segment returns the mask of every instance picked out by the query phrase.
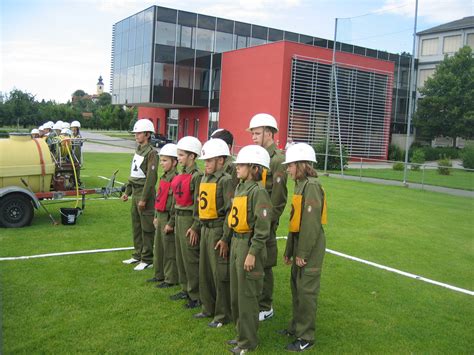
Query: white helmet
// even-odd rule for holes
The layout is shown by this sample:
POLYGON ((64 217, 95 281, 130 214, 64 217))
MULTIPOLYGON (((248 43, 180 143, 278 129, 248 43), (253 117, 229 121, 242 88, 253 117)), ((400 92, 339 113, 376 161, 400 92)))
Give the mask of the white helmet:
POLYGON ((202 145, 201 143, 196 137, 192 136, 185 136, 178 141, 177 145, 177 149, 178 149, 191 152, 196 154, 199 156, 201 152, 202 145))
POLYGON ((46 129, 53 129, 54 123, 51 121, 46 122, 43 126, 46 129))
POLYGON ((229 148, 226 142, 221 139, 217 138, 212 138, 212 139, 206 142, 202 147, 201 152, 201 157, 198 159, 204 160, 217 157, 224 156, 228 156, 230 155, 229 148))
POLYGON ((167 143, 169 144, 165 144, 160 150, 159 155, 162 156, 169 156, 177 158, 177 145, 173 143, 167 143))
POLYGON ((40 130, 35 128, 31 130, 30 134, 39 134, 40 132, 38 131, 40 130))
POLYGON ((39 132, 40 131, 44 130, 44 129, 43 125, 42 125, 38 127, 39 132))
POLYGON ((64 128, 61 130, 61 134, 66 135, 67 135, 71 136, 72 134, 71 130, 68 128, 64 128))
POLYGON ((147 119, 139 119, 135 124, 133 128, 132 133, 147 132, 151 132, 152 134, 155 130, 154 126, 151 120, 147 119))
POLYGON ((240 150, 234 163, 235 164, 257 164, 269 168, 270 162, 270 157, 266 149, 258 145, 249 145, 244 147, 240 150))
POLYGON ((78 121, 73 121, 70 126, 71 128, 75 127, 80 128, 81 126, 80 122, 78 121))
POLYGON ((62 124, 63 123, 59 121, 57 122, 53 125, 52 129, 57 130, 61 130, 63 129, 62 124))
POLYGON ((282 164, 288 164, 294 162, 300 161, 304 161, 317 162, 315 152, 313 148, 309 145, 305 143, 298 143, 290 145, 287 150, 285 156, 285 160, 282 164))
POLYGON ((70 128, 70 124, 67 122, 63 122, 62 126, 63 130, 65 128, 69 129, 70 128))
POLYGON ((249 127, 247 130, 249 131, 254 128, 263 127, 270 127, 274 129, 278 132, 278 128, 276 120, 272 115, 265 113, 260 113, 253 116, 250 121, 249 127))

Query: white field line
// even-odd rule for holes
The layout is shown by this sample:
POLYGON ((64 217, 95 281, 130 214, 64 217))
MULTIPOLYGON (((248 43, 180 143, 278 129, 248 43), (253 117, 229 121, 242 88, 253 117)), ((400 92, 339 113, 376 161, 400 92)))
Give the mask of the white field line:
MULTIPOLYGON (((102 176, 98 176, 99 178, 104 179, 109 181, 112 179, 102 176)), ((116 183, 120 185, 124 185, 125 184, 116 180, 115 181, 116 183)))
MULTIPOLYGON (((326 248, 326 252, 345 258, 391 272, 404 276, 449 289, 458 292, 474 296, 474 291, 472 291, 447 284, 443 283, 420 276, 389 267, 366 260, 345 254, 326 248)), ((119 251, 132 250, 134 247, 123 247, 121 248, 117 248, 101 249, 65 252, 26 256, 12 257, 0 257, 0 261, 6 261, 19 260, 60 256, 83 254, 87 254, 108 252, 119 251)), ((287 237, 277 237, 277 239, 287 239, 287 237)))

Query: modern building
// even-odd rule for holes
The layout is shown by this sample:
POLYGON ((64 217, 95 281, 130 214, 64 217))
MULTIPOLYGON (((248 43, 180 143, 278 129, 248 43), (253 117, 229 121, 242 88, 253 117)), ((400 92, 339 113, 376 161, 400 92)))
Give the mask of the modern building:
POLYGON ((113 103, 139 106, 139 118, 152 118, 158 131, 175 139, 191 134, 205 142, 213 130, 220 127, 232 130, 238 147, 251 143, 250 136, 245 130, 251 117, 258 112, 266 112, 276 116, 280 129, 275 139, 284 147, 287 137, 313 144, 328 138, 335 142, 341 140, 351 156, 358 157, 386 158, 391 131, 403 132, 406 127, 410 57, 336 42, 335 80, 331 82, 333 41, 321 38, 220 18, 157 6, 156 5, 114 24, 113 31, 111 90, 113 103))
POLYGON ((436 66, 444 59, 446 55, 450 56, 457 52, 462 47, 467 45, 474 49, 474 16, 469 16, 461 19, 440 25, 417 33, 417 39, 418 47, 417 51, 418 57, 417 89, 422 87, 427 78, 434 74, 436 66))

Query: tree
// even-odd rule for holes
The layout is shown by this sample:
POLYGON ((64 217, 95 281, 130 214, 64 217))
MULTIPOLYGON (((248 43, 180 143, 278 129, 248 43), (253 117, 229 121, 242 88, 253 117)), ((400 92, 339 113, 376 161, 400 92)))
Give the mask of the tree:
POLYGON ((103 92, 105 93, 100 94, 97 100, 97 105, 101 107, 111 105, 111 96, 109 93, 103 92))
POLYGON ((4 102, 0 111, 0 125, 14 125, 27 127, 29 125, 38 123, 39 119, 37 115, 38 111, 38 104, 32 94, 17 89, 13 89, 9 94, 4 102))
POLYGON ((87 96, 87 93, 84 91, 80 89, 76 90, 72 95, 74 97, 82 97, 87 96))
POLYGON ((458 51, 454 56, 450 57, 446 56, 444 60, 438 65, 433 76, 425 81, 424 86, 419 91, 423 96, 418 102, 418 107, 414 117, 414 123, 421 137, 428 139, 442 135, 444 136, 469 138, 474 137, 474 59, 471 47, 465 46, 458 51))

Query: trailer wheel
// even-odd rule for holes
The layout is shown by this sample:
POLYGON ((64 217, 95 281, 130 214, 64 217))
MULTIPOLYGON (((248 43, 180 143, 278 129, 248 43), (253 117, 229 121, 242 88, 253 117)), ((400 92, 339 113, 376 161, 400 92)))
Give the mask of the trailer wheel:
POLYGON ((32 203, 30 198, 20 193, 12 193, 7 195, 0 199, 0 225, 4 227, 11 228, 17 228, 26 226, 31 224, 33 218, 34 212, 32 203))

